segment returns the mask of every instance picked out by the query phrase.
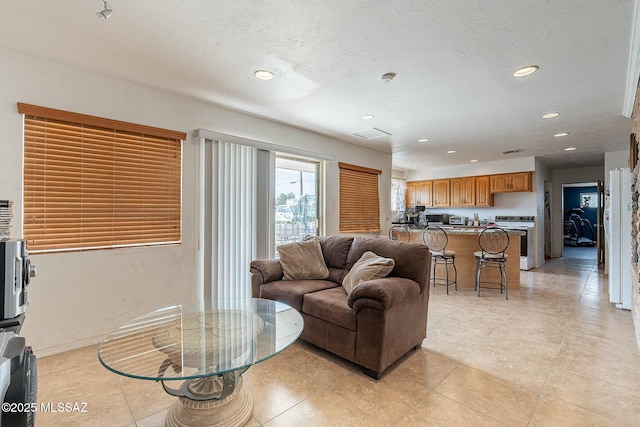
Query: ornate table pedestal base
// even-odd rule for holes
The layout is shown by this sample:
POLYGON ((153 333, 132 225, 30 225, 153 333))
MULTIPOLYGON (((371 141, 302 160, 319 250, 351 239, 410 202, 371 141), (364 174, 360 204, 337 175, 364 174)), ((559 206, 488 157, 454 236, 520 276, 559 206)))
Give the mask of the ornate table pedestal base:
MULTIPOLYGON (((243 387, 243 380, 240 376, 232 393, 219 399, 211 398, 206 400, 196 400, 183 396, 169 409, 165 421, 165 427, 207 427, 214 426, 219 427, 243 426, 251 419, 253 412, 253 399, 250 392, 243 387)), ((189 381, 188 389, 193 396, 200 396, 204 399, 208 396, 219 394, 223 387, 221 377, 209 377, 189 381)))

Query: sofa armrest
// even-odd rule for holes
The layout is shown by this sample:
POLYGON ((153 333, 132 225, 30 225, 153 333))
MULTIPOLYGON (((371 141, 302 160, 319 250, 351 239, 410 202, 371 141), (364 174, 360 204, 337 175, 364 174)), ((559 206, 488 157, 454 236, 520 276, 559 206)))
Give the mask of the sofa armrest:
POLYGON ((417 298, 420 294, 420 287, 418 283, 410 279, 395 277, 386 277, 388 278, 376 279, 361 283, 354 288, 348 297, 348 305, 356 311, 363 307, 369 307, 381 310, 385 310, 401 303, 406 300, 413 298, 417 298))
POLYGON ((252 275, 257 277, 261 284, 263 284, 283 279, 283 271, 279 259, 272 258, 274 259, 267 259, 253 260, 250 264, 250 271, 252 275))
POLYGON ((260 296, 262 285, 268 283, 275 281, 282 280, 283 276, 283 272, 280 261, 277 259, 261 259, 257 260, 253 260, 250 264, 252 298, 259 298, 260 296))

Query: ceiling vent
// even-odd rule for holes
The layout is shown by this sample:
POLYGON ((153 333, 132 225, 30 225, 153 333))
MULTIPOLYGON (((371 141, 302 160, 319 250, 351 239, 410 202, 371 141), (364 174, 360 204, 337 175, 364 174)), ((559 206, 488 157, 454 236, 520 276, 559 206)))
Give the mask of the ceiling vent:
POLYGON ((371 139, 383 136, 390 136, 391 134, 377 128, 369 128, 371 129, 367 129, 359 131, 353 133, 354 136, 357 136, 364 139, 371 139))
POLYGON ((502 154, 506 155, 518 153, 522 152, 522 150, 520 149, 517 149, 513 150, 503 151, 502 154))

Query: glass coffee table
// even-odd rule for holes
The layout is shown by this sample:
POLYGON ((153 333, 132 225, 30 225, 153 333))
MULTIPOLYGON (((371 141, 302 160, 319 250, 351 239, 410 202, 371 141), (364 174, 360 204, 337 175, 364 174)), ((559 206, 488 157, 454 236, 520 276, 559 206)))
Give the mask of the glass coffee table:
POLYGON ((121 327, 102 342, 98 351, 99 359, 103 366, 116 373, 127 377, 161 382, 165 391, 180 399, 168 410, 165 426, 234 426, 246 424, 253 415, 253 400, 250 392, 243 388, 242 374, 250 367, 279 353, 297 340, 303 329, 303 319, 296 310, 283 303, 260 299, 232 299, 203 301, 163 308, 144 315, 121 327))

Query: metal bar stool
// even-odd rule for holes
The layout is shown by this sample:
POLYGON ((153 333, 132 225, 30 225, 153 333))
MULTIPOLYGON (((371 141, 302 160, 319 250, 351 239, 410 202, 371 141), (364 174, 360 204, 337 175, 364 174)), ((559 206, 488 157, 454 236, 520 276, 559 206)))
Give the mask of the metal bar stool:
POLYGON ((457 292, 457 269, 455 263, 456 252, 451 250, 446 249, 448 242, 448 236, 444 229, 436 226, 430 226, 423 231, 423 242, 431 251, 433 263, 433 269, 432 282, 435 288, 435 284, 446 285, 446 292, 449 296, 449 285, 453 283, 457 292), (436 269, 437 265, 443 265, 445 269, 445 277, 436 277, 436 269), (449 265, 452 265, 454 270, 454 278, 450 280, 449 273, 449 265))
MULTIPOLYGON (((482 284, 499 285, 500 293, 505 292, 505 297, 508 301, 508 281, 506 271, 507 256, 506 251, 509 245, 509 237, 506 231, 497 227, 484 229, 478 236, 478 244, 481 250, 474 253, 477 261, 475 287, 480 297, 480 289, 482 284), (481 272, 484 267, 499 268, 500 278, 499 282, 481 281, 481 272)), ((484 288, 497 289, 497 286, 486 287, 484 288)))
POLYGON ((393 225, 389 230, 389 240, 398 240, 408 242, 410 241, 410 232, 408 227, 404 225, 393 225))

